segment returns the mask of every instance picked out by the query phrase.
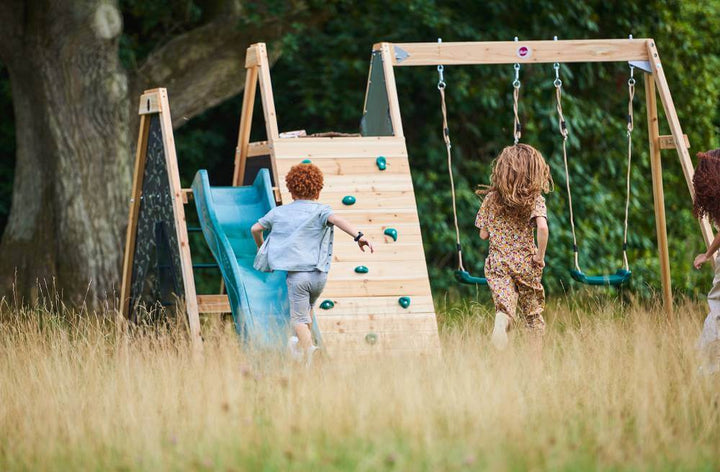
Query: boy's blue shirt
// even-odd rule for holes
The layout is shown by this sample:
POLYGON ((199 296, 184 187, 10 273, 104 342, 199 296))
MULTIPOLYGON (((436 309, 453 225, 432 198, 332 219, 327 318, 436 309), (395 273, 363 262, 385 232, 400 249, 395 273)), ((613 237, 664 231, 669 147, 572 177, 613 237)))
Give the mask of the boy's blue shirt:
POLYGON ((330 206, 313 201, 305 200, 296 200, 289 204, 275 207, 258 220, 259 225, 270 231, 269 240, 267 244, 268 262, 271 270, 300 271, 310 271, 319 270, 323 272, 328 272, 331 264, 334 229, 334 225, 328 223, 328 217, 334 213, 330 206))

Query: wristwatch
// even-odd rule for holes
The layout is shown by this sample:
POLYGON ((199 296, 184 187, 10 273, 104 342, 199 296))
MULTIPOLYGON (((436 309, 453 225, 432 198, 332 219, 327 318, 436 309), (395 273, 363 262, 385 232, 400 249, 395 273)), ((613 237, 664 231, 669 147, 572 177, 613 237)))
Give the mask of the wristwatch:
POLYGON ((363 233, 359 231, 357 235, 354 239, 355 242, 358 242, 364 235, 363 233))

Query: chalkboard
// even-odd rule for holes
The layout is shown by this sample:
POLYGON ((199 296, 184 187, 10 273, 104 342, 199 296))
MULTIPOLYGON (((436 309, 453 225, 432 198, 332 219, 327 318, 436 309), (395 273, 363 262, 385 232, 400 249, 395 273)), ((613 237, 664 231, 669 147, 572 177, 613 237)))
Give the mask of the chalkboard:
POLYGON ((175 314, 177 308, 184 310, 184 290, 177 233, 173 211, 173 194, 171 190, 159 114, 151 114, 142 185, 141 199, 137 223, 130 292, 130 318, 137 321, 164 319, 168 313, 175 314))

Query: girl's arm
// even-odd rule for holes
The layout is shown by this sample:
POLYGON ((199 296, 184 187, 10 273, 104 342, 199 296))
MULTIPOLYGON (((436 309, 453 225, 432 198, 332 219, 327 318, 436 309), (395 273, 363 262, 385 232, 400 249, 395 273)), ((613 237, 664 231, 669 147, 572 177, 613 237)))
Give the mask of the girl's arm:
MULTIPOLYGON (((336 226, 345 232, 349 235, 354 238, 358 235, 359 231, 348 221, 334 214, 333 214, 328 217, 327 221, 332 224, 336 226)), ((370 250, 372 254, 374 251, 372 244, 363 235, 357 241, 359 247, 364 253, 366 245, 370 250)))
POLYGON ((546 217, 536 217, 535 220, 536 224, 538 252, 533 256, 533 262, 534 262, 542 267, 545 265, 544 260, 546 250, 549 237, 549 230, 546 217))
POLYGON ((259 223, 255 223, 251 228, 251 231, 252 235, 257 247, 259 248, 262 246, 263 242, 263 232, 265 228, 261 225, 259 223))
POLYGON ((698 269, 706 262, 711 261, 714 253, 720 248, 720 231, 715 237, 705 253, 699 254, 695 259, 693 263, 694 267, 698 269))

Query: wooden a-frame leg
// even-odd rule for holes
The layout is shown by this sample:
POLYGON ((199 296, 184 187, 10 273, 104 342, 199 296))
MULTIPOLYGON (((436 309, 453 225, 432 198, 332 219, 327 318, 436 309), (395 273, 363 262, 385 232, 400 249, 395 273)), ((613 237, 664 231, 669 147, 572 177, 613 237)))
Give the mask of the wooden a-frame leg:
POLYGON ((647 110, 649 143, 653 192, 653 199, 655 215, 657 240, 663 295, 663 303, 668 316, 672 315, 673 301, 671 283, 671 278, 666 221, 662 175, 661 151, 659 145, 659 127, 655 86, 652 76, 648 74, 645 78, 645 89, 647 110))

